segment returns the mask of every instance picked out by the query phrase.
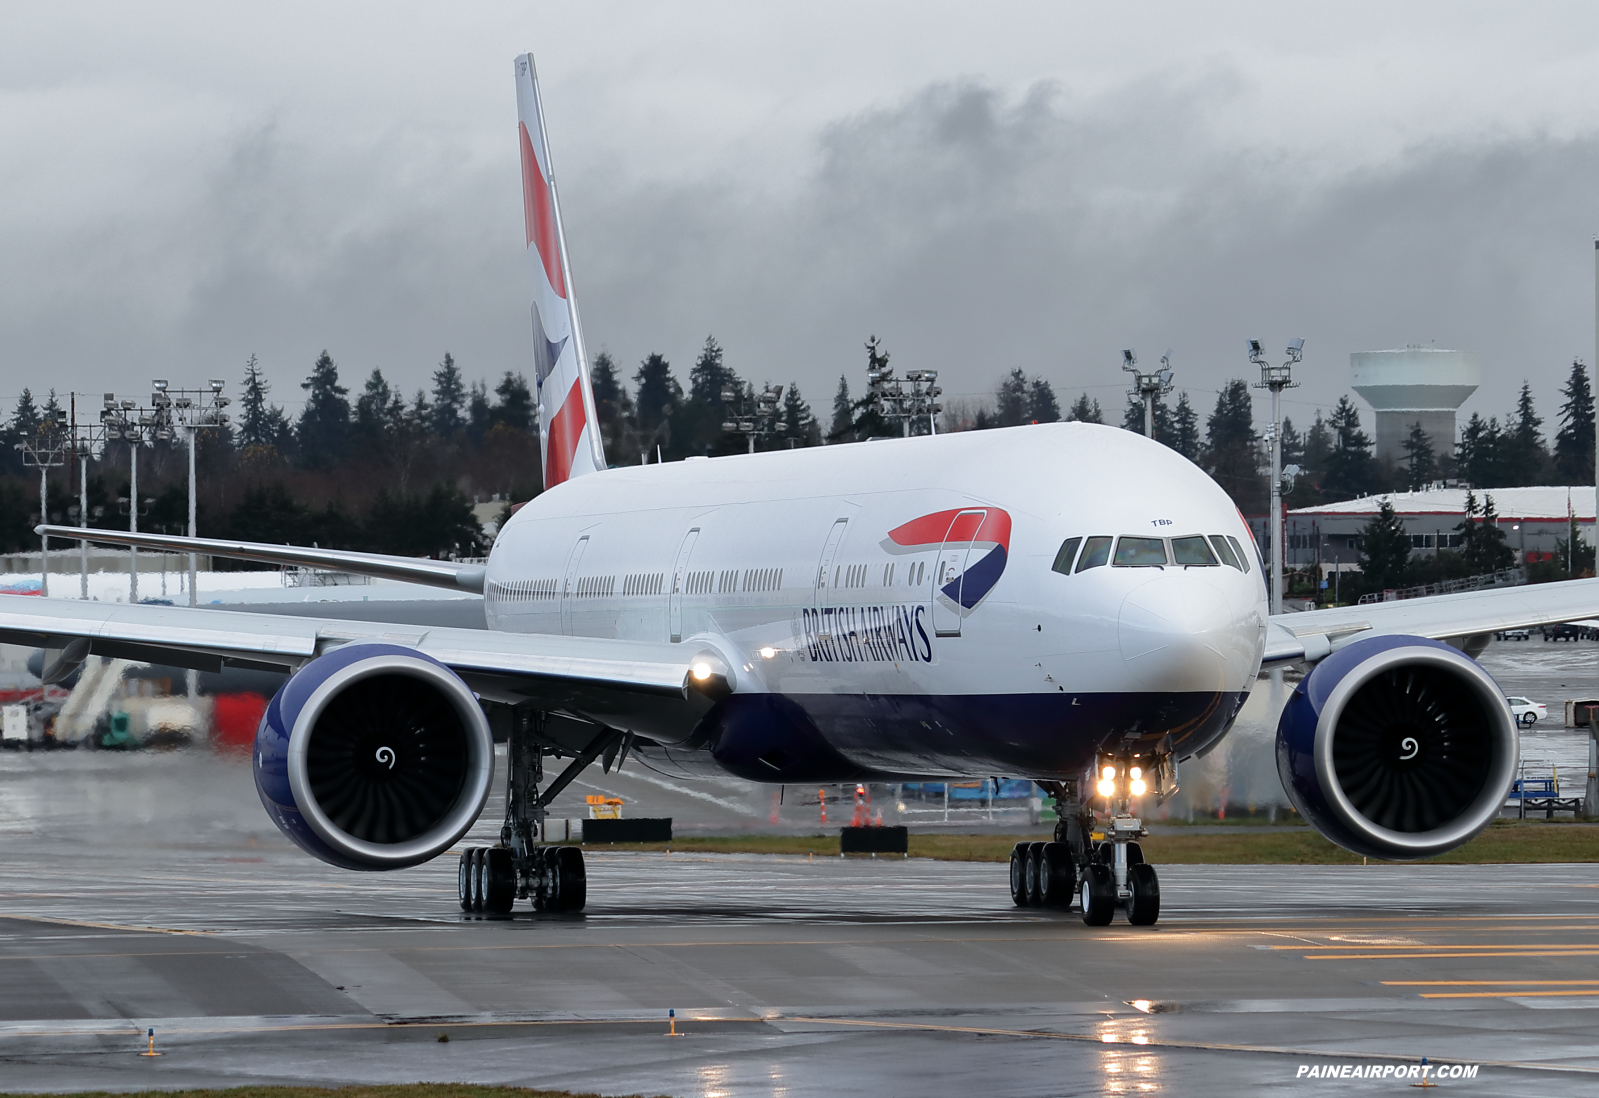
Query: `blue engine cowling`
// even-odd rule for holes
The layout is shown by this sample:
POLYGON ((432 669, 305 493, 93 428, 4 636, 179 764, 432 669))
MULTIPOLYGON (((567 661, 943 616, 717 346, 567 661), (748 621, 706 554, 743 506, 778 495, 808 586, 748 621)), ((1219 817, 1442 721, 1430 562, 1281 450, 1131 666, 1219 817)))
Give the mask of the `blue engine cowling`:
POLYGON ((1383 636, 1355 642, 1324 658, 1294 690, 1279 720, 1276 758, 1283 784, 1299 813, 1327 838, 1356 853, 1391 860, 1418 859, 1442 853, 1470 840, 1495 818, 1509 790, 1518 762, 1519 738, 1507 700, 1495 682, 1475 661, 1442 642, 1407 636, 1383 636))
POLYGON ((450 669, 412 648, 357 642, 319 657, 291 677, 271 700, 258 728, 254 756, 255 783, 266 811, 286 835, 308 853, 342 868, 373 870, 404 868, 431 859, 449 848, 472 826, 487 799, 494 759, 492 732, 475 695, 450 669))

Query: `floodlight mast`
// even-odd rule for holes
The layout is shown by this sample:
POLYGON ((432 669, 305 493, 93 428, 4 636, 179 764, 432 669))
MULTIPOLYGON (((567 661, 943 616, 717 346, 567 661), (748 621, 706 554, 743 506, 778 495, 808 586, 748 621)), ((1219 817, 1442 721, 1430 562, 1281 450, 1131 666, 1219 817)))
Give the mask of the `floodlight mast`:
POLYGON ((1170 368, 1172 351, 1169 347, 1161 359, 1161 369, 1154 372, 1140 372, 1137 367, 1136 351, 1124 348, 1122 369, 1134 375, 1134 387, 1129 390, 1129 395, 1141 397, 1145 411, 1145 423, 1144 432, 1148 438, 1155 439, 1153 410, 1156 398, 1170 393, 1173 373, 1170 368))
MULTIPOLYGON (((32 438, 24 437, 15 444, 15 449, 21 451, 24 467, 38 467, 40 474, 40 522, 46 525, 49 521, 47 510, 47 475, 49 469, 66 464, 66 441, 60 430, 60 425, 52 420, 44 420, 38 424, 32 438)), ((48 597, 48 537, 41 536, 41 596, 48 597)))
POLYGON ((1288 359, 1280 366, 1274 366, 1266 359, 1261 342, 1254 339, 1248 340, 1249 360, 1261 368, 1261 381, 1254 387, 1268 389, 1272 396, 1272 409, 1267 441, 1270 452, 1270 541, 1271 563, 1270 613, 1282 614, 1284 553, 1283 548, 1284 517, 1282 510, 1281 423, 1281 394, 1284 389, 1298 386, 1291 378, 1292 366, 1301 361, 1304 338, 1296 338, 1289 343, 1286 352, 1288 359))
POLYGON ((879 417, 887 421, 900 420, 903 438, 911 435, 914 422, 925 415, 928 420, 930 434, 936 434, 936 415, 943 409, 936 399, 943 391, 936 383, 939 373, 935 370, 909 370, 903 378, 897 377, 889 364, 889 354, 881 349, 880 341, 874 334, 865 345, 869 355, 866 400, 879 417))

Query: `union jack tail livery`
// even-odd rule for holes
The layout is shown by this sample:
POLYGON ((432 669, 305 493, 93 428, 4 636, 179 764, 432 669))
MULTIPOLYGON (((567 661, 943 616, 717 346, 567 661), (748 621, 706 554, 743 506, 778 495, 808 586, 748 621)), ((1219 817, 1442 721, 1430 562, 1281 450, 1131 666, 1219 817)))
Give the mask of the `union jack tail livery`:
POLYGON ((532 291, 531 321, 544 486, 547 490, 567 480, 606 467, 576 302, 573 295, 554 177, 552 172, 533 57, 526 53, 515 60, 528 270, 532 291))

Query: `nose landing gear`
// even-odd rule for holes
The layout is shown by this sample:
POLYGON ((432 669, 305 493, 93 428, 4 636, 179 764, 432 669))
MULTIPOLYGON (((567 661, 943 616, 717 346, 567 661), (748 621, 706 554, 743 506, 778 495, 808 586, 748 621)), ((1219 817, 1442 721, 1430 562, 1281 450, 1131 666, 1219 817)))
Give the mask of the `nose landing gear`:
POLYGON ((1139 840, 1148 834, 1140 819, 1131 814, 1131 801, 1151 790, 1160 801, 1177 790, 1176 765, 1170 752, 1163 752, 1150 757, 1135 756, 1116 760, 1100 758, 1092 778, 1040 783, 1054 800, 1058 819, 1054 843, 1019 843, 1011 855, 1012 897, 1018 906, 1030 904, 1068 909, 1075 893, 1086 925, 1107 926, 1120 906, 1133 926, 1151 926, 1159 920, 1160 892, 1157 870, 1145 862, 1139 840), (1098 833, 1092 804, 1080 793, 1084 781, 1096 781, 1096 790, 1114 813, 1098 833), (1048 879, 1067 890, 1055 893, 1065 899, 1044 904, 1040 869, 1029 868, 1053 859, 1067 868, 1052 870, 1048 879))

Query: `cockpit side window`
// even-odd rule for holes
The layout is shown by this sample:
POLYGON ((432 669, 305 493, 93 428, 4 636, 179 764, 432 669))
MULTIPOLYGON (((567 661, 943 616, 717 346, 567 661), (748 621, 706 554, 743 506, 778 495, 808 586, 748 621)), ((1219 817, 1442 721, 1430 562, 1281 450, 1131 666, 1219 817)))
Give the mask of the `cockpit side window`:
POLYGON ((1249 555, 1243 548, 1235 537, 1229 535, 1225 537, 1231 545, 1241 563, 1242 569, 1245 573, 1250 572, 1249 555))
POLYGON ((1212 535, 1211 540, 1217 553, 1225 564, 1243 572, 1243 566, 1225 537, 1221 535, 1212 535))
POLYGON ((1106 565, 1109 561, 1110 549, 1112 538, 1105 536, 1097 536, 1087 538, 1080 558, 1076 568, 1078 573, 1088 569, 1106 565))
POLYGON ((1217 566, 1218 562, 1204 537, 1196 535, 1185 537, 1173 538, 1171 543, 1174 563, 1180 566, 1217 566))
POLYGON ((1119 539, 1113 563, 1114 567, 1140 567, 1163 566, 1168 563, 1164 540, 1160 538, 1138 537, 1123 536, 1119 539))
POLYGON ((1064 540, 1052 564, 1052 571, 1065 575, 1069 575, 1079 546, 1083 540, 1080 536, 1064 540))

